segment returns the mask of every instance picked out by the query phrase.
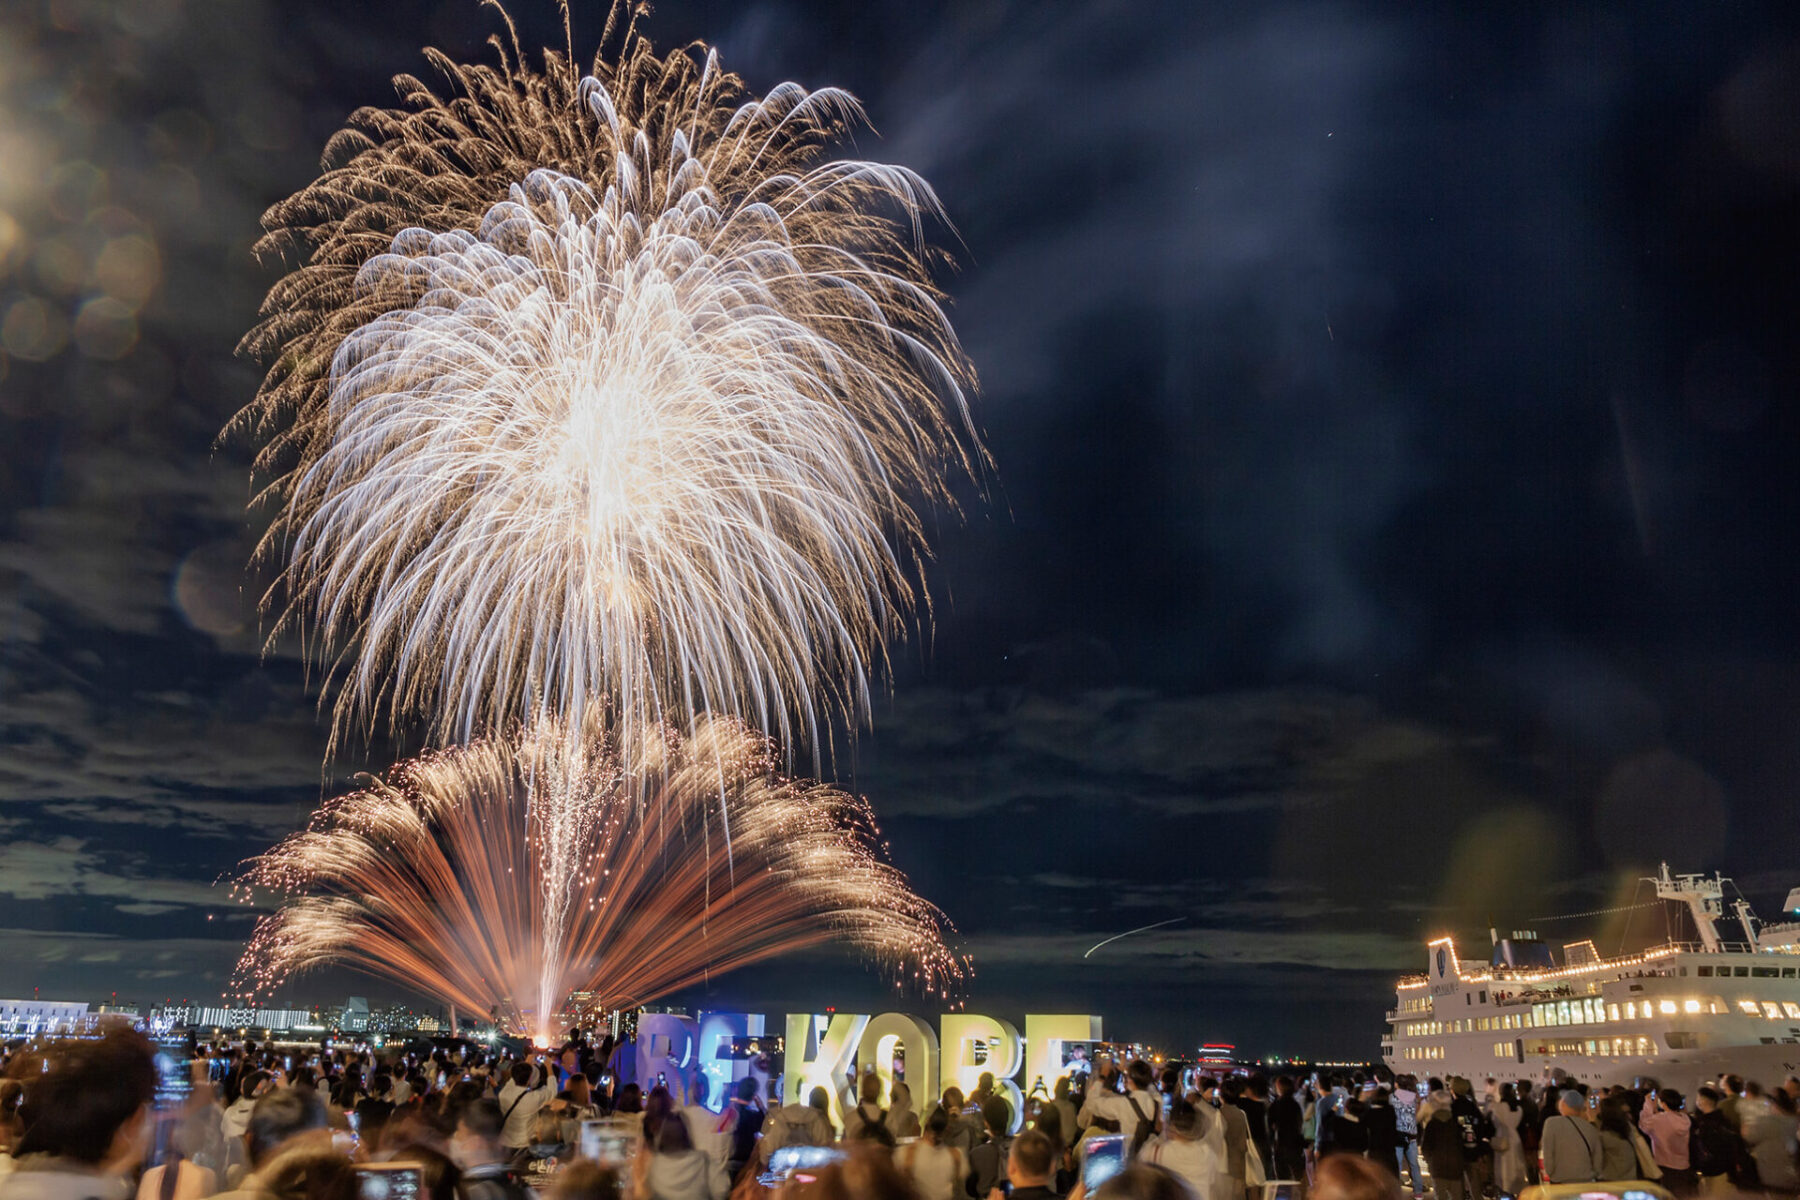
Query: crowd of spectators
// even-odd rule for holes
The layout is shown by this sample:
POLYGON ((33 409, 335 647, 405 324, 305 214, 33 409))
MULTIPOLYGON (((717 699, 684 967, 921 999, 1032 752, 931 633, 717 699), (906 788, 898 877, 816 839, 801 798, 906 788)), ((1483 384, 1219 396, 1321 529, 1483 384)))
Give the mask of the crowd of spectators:
POLYGON ((320 1051, 295 1057, 251 1043, 196 1054, 174 1099, 147 1040, 125 1027, 94 1038, 63 1040, 14 1054, 0 1081, 0 1200, 370 1200, 371 1164, 416 1164, 423 1200, 746 1200, 762 1197, 873 1197, 879 1200, 1113 1200, 1260 1200, 1269 1182, 1290 1181, 1315 1200, 1463 1200, 1516 1195, 1529 1184, 1654 1179, 1679 1196, 1739 1193, 1795 1197, 1798 1080, 1772 1092, 1730 1076, 1699 1090, 1694 1102, 1646 1081, 1594 1091, 1559 1078, 1541 1085, 1395 1077, 1383 1071, 1270 1080, 1097 1060, 1094 1071, 1023 1099, 1022 1113, 989 1075, 968 1095, 952 1086, 919 1109, 904 1081, 887 1088, 874 1072, 847 1079, 840 1102, 816 1086, 803 1103, 782 1104, 750 1077, 708 1096, 709 1080, 660 1074, 647 1090, 631 1077, 633 1048, 573 1038, 559 1053, 489 1053, 473 1047, 320 1051), (583 1122, 604 1117, 630 1148, 604 1164, 579 1154, 583 1122), (1090 1190, 1082 1176, 1099 1138, 1125 1166, 1090 1190), (803 1169, 771 1172, 787 1147, 827 1147, 803 1169))

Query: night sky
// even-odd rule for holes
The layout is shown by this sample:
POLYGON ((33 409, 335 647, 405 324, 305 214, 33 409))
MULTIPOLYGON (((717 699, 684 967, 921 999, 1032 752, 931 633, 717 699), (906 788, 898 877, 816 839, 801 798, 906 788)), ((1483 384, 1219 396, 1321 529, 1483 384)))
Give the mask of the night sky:
MULTIPOLYGON (((898 865, 952 918, 977 965, 971 1010, 1101 1012, 1112 1036, 1327 1056, 1373 1056, 1395 975, 1422 968, 1424 938, 1448 930, 1479 950, 1490 922, 1614 948, 1664 933, 1659 911, 1547 919, 1631 902, 1634 878, 1656 863, 1731 874, 1769 917, 1800 869, 1800 65, 1800 10, 1790 3, 1489 4, 662 1, 646 27, 661 47, 704 37, 759 92, 785 79, 850 88, 874 121, 856 151, 922 171, 955 221, 952 317, 982 377, 977 416, 997 467, 934 527, 933 621, 902 648, 868 731, 824 769, 872 799, 898 865), (1082 957, 1106 936, 1172 922, 1082 957)), ((391 75, 425 71, 424 44, 472 59, 497 23, 471 0, 317 4, 216 0, 13 0, 0 18, 0 995, 98 1000, 217 996, 251 922, 212 883, 290 830, 355 771, 385 769, 400 749, 360 745, 327 765, 317 682, 288 646, 264 656, 251 579, 248 447, 214 440, 260 375, 232 351, 275 273, 250 257, 260 211, 310 179, 325 140, 357 105, 392 103, 391 75)), ((814 957, 723 978, 690 1004, 772 1012, 889 1005, 877 978, 850 960, 814 957)), ((301 1001, 401 995, 392 986, 329 972, 284 990, 301 1001)), ((515 0, 528 45, 562 41, 553 5, 515 0)), ((575 45, 592 47, 604 6, 577 4, 575 45)))

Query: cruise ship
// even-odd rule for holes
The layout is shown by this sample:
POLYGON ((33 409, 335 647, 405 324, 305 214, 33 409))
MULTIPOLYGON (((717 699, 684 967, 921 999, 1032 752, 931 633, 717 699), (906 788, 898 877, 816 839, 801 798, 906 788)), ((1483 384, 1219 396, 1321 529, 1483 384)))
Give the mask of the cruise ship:
MULTIPOLYGON (((1687 1091, 1728 1071, 1773 1087, 1800 1071, 1800 922, 1762 926, 1741 896, 1729 906, 1747 941, 1726 942, 1720 936, 1728 877, 1673 874, 1665 863, 1651 882, 1660 900, 1686 905, 1699 941, 1671 942, 1608 958, 1588 940, 1563 945, 1560 956, 1533 932, 1490 933, 1491 949, 1485 961, 1464 959, 1448 936, 1429 941, 1426 973, 1401 978, 1382 1042, 1382 1059, 1398 1074, 1467 1077, 1480 1088, 1484 1079, 1543 1081, 1557 1071, 1588 1084, 1627 1083, 1640 1076, 1687 1091)), ((1787 898, 1788 913, 1800 912, 1800 887, 1787 898)))

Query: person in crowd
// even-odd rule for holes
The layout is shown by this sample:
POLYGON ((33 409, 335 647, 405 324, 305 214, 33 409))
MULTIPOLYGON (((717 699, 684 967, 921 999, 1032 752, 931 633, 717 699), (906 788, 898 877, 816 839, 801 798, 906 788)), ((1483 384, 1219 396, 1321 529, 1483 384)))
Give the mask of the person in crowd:
POLYGON ((329 1117, 326 1104, 317 1093, 286 1087, 277 1087, 263 1092, 254 1103, 242 1140, 244 1172, 232 1181, 231 1200, 257 1200, 275 1192, 268 1171, 276 1159, 292 1151, 329 1148, 329 1117))
POLYGON ((1698 1191, 1703 1195, 1721 1195, 1754 1188, 1756 1181, 1747 1177, 1746 1165, 1750 1160, 1742 1138, 1727 1114, 1724 1092, 1710 1086, 1703 1086, 1697 1091, 1696 1104, 1699 1111, 1694 1115, 1689 1147, 1691 1165, 1696 1174, 1698 1191))
POLYGON ((1397 1117, 1392 1104, 1390 1087, 1378 1082, 1371 1093, 1362 1117, 1368 1140, 1367 1158, 1388 1170, 1397 1173, 1397 1153, 1400 1143, 1397 1117))
POLYGON ((584 1073, 576 1072, 568 1076, 556 1099, 564 1103, 569 1119, 578 1123, 583 1120, 596 1118, 599 1114, 597 1107, 594 1103, 592 1087, 588 1078, 584 1073))
POLYGON ((378 1073, 372 1077, 367 1095, 358 1102, 353 1110, 357 1117, 357 1130, 360 1140, 371 1146, 379 1145, 383 1130, 395 1111, 395 1105, 391 1098, 393 1083, 392 1076, 385 1073, 378 1073))
POLYGON ((1089 1194, 1080 1186, 1071 1195, 1071 1200, 1192 1200, 1191 1193, 1185 1184, 1168 1171, 1150 1164, 1132 1162, 1089 1194))
POLYGON ((690 1143, 703 1153, 731 1178, 729 1164, 733 1141, 732 1129, 736 1114, 729 1103, 724 1103, 720 1112, 714 1112, 708 1105, 712 1080, 703 1072, 696 1072, 687 1102, 677 1110, 686 1127, 690 1143))
POLYGON ((858 1104, 845 1115, 844 1140, 861 1140, 875 1137, 874 1130, 879 1129, 885 1132, 886 1111, 881 1108, 881 1079, 872 1069, 864 1072, 859 1081, 858 1104))
MULTIPOLYGON (((1796 1170, 1796 1159, 1800 1152, 1796 1139, 1797 1128, 1800 1124, 1800 1107, 1785 1089, 1777 1089, 1764 1097, 1755 1111, 1750 1111, 1747 1103, 1739 1108, 1743 1123, 1742 1134, 1751 1157, 1756 1165, 1760 1186, 1765 1192, 1785 1196, 1800 1194, 1800 1174, 1796 1170)), ((1750 1098, 1747 1084, 1746 1101, 1750 1098)))
POLYGON ((920 1135, 921 1125, 919 1116, 913 1107, 912 1094, 908 1085, 902 1080, 897 1079, 892 1083, 890 1106, 883 1121, 893 1139, 912 1138, 920 1135))
POLYGON ((508 1081, 501 1089, 497 1098, 502 1111, 503 1124, 501 1143, 508 1151, 516 1154, 528 1147, 531 1126, 534 1119, 551 1097, 548 1087, 530 1062, 522 1060, 513 1064, 508 1081))
POLYGON ((1461 1133, 1447 1106, 1439 1105, 1431 1108, 1429 1117, 1422 1122, 1418 1140, 1419 1151, 1423 1156, 1433 1181, 1437 1200, 1463 1200, 1465 1165, 1461 1133))
POLYGON ((13 1170, 12 1150, 21 1130, 18 1109, 23 1093, 23 1084, 16 1079, 0 1078, 0 1177, 13 1170))
POLYGON ((1470 1080, 1459 1076, 1450 1080, 1451 1111, 1463 1140, 1465 1165, 1470 1195, 1477 1197, 1484 1196, 1493 1174, 1491 1143, 1493 1128, 1492 1121, 1475 1098, 1470 1080))
POLYGON ((1079 1107, 1075 1085, 1070 1076, 1066 1075, 1057 1080, 1053 1092, 1052 1103, 1058 1112, 1058 1124, 1061 1134, 1062 1145, 1066 1149, 1076 1141, 1081 1127, 1078 1121, 1079 1107))
POLYGON ((1346 1154, 1335 1154, 1319 1164, 1314 1183, 1309 1195, 1311 1200, 1399 1200, 1400 1190, 1396 1173, 1387 1169, 1385 1159, 1378 1166, 1375 1158, 1365 1159, 1346 1154))
POLYGON ((1247 1196, 1248 1160, 1250 1149, 1248 1121, 1235 1101, 1239 1084, 1236 1077, 1225 1080, 1219 1089, 1220 1103, 1218 1110, 1227 1171, 1233 1181, 1234 1188, 1233 1197, 1247 1196))
POLYGON ((933 1110, 924 1123, 920 1139, 899 1148, 895 1153, 894 1160, 901 1173, 910 1178, 920 1200, 958 1200, 965 1195, 965 1185, 970 1176, 968 1158, 960 1148, 946 1144, 945 1136, 950 1126, 948 1102, 933 1110))
POLYGON ((1313 1149, 1315 1161, 1323 1159, 1331 1150, 1330 1141, 1332 1126, 1331 1118, 1339 1112, 1348 1095, 1339 1077, 1328 1073, 1317 1073, 1314 1077, 1315 1098, 1313 1107, 1314 1137, 1313 1149))
POLYGON ((995 1188, 985 1195, 984 1200, 994 1200, 998 1197, 1008 1197, 1012 1200, 1056 1200, 1061 1195, 1054 1187, 1058 1154, 1058 1149, 1045 1134, 1029 1127, 1012 1140, 1007 1159, 1006 1177, 1010 1182, 1010 1192, 995 1188))
POLYGON ((506 1121, 499 1103, 491 1097, 480 1097, 467 1103, 458 1111, 452 1136, 449 1141, 449 1156, 461 1173, 458 1200, 531 1200, 531 1193, 509 1163, 509 1152, 501 1140, 506 1121))
POLYGON ((18 1131, 10 1149, 14 1169, 0 1177, 0 1200, 115 1200, 129 1193, 129 1180, 143 1159, 157 1080, 152 1048, 143 1036, 127 1028, 114 1028, 95 1040, 57 1042, 38 1062, 25 1064, 17 1109, 18 1131))
MULTIPOLYGON (((457 1200, 457 1189, 460 1182, 460 1172, 453 1162, 436 1147, 420 1142, 391 1139, 384 1154, 385 1161, 418 1164, 421 1169, 421 1200, 457 1200)), ((403 1121, 390 1122, 389 1132, 394 1135, 403 1127, 403 1121)))
POLYGON ((1164 1168, 1185 1182, 1200 1200, 1237 1200, 1241 1194, 1227 1167, 1221 1117, 1207 1103, 1196 1104, 1187 1097, 1178 1095, 1171 1100, 1163 1134, 1146 1145, 1139 1155, 1141 1161, 1164 1168))
POLYGON ((1264 1178, 1272 1178, 1272 1157, 1267 1115, 1271 1100, 1269 1082, 1265 1075, 1258 1073, 1250 1076, 1245 1082, 1237 1103, 1245 1113, 1253 1149, 1262 1162, 1264 1178))
POLYGON ((1365 1118, 1368 1108, 1360 1098, 1353 1096, 1347 1098, 1339 1110, 1329 1118, 1333 1125, 1329 1139, 1330 1151, 1327 1157, 1343 1154, 1367 1157, 1370 1150, 1370 1137, 1365 1118))
POLYGON ((969 1159, 975 1195, 983 1198, 1007 1179, 1006 1168, 1012 1141, 1010 1134, 1011 1110, 1005 1099, 991 1091, 980 1109, 985 1133, 982 1141, 970 1150, 969 1159))
POLYGON ((1633 1180, 1639 1178, 1636 1147, 1632 1137, 1633 1126, 1628 1105, 1622 1098, 1610 1095, 1602 1099, 1595 1113, 1594 1123, 1599 1133, 1602 1145, 1602 1160, 1597 1179, 1604 1181, 1633 1180))
POLYGON ((632 1194, 635 1200, 724 1200, 730 1186, 723 1163, 696 1149, 668 1091, 661 1086, 653 1088, 646 1102, 643 1124, 644 1145, 632 1163, 632 1194))
POLYGON ((1534 1095, 1534 1091, 1529 1081, 1520 1081, 1513 1086, 1519 1109, 1519 1120, 1518 1129, 1520 1148, 1524 1163, 1525 1176, 1528 1185, 1538 1182, 1538 1159, 1541 1146, 1541 1136, 1543 1117, 1534 1095))
POLYGON ((1740 1099, 1745 1089, 1744 1079, 1732 1073, 1722 1073, 1716 1088, 1720 1095, 1718 1106, 1727 1125, 1734 1130, 1741 1129, 1741 1118, 1739 1112, 1740 1099))
POLYGON ((1274 1095, 1267 1112, 1272 1162, 1271 1179, 1299 1181, 1305 1178, 1305 1142, 1302 1127, 1304 1113, 1296 1094, 1295 1080, 1290 1076, 1282 1075, 1275 1078, 1274 1095))
POLYGON ((961 1089, 953 1085, 944 1089, 940 1104, 947 1114, 948 1124, 943 1140, 944 1144, 962 1151, 965 1156, 981 1138, 981 1128, 978 1116, 967 1112, 968 1104, 961 1089))
POLYGON ((834 1137, 828 1114, 829 1099, 823 1087, 814 1087, 809 1095, 809 1103, 784 1105, 768 1115, 758 1153, 759 1160, 765 1165, 775 1150, 791 1145, 829 1145, 834 1137))
POLYGON ((1691 1165, 1691 1138, 1692 1122, 1684 1110, 1685 1098, 1674 1088, 1665 1088, 1648 1095, 1639 1120, 1639 1128, 1650 1140, 1653 1159, 1663 1173, 1662 1186, 1679 1195, 1688 1195, 1693 1189, 1695 1179, 1691 1165))
POLYGON ((247 1183, 255 1189, 226 1194, 234 1200, 357 1200, 358 1190, 354 1169, 347 1156, 326 1142, 304 1140, 283 1151, 261 1167, 247 1183))
POLYGON ((612 1115, 617 1118, 627 1120, 641 1125, 644 1115, 644 1099, 642 1091, 636 1082, 626 1084, 619 1088, 612 1115))
POLYGON ((756 1078, 748 1076, 738 1081, 729 1108, 731 1141, 727 1159, 727 1173, 733 1179, 738 1178, 745 1166, 755 1158, 758 1140, 762 1133, 767 1113, 760 1098, 756 1078))
POLYGON ((1527 1184, 1523 1129, 1526 1113, 1513 1082, 1500 1083, 1490 1116, 1494 1132, 1492 1140, 1494 1181, 1503 1194, 1517 1196, 1527 1184))
POLYGON ((1542 1151, 1545 1184, 1583 1183, 1600 1180, 1603 1167, 1603 1144, 1599 1131, 1587 1118, 1587 1102, 1579 1091, 1573 1088, 1563 1091, 1558 1100, 1558 1114, 1545 1124, 1542 1151))
POLYGON ((585 1160, 575 1160, 560 1170, 548 1190, 548 1200, 623 1200, 623 1182, 616 1171, 585 1160))
POLYGON ((273 1086, 273 1080, 269 1072, 258 1070, 239 1076, 234 1101, 226 1107, 222 1120, 222 1131, 228 1142, 241 1141, 247 1128, 256 1100, 273 1086))

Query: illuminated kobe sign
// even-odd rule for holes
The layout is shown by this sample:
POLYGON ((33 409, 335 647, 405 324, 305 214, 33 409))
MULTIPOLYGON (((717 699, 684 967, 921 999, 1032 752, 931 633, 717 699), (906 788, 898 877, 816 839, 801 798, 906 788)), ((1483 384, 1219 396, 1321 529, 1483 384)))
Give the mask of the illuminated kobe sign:
POLYGON ((1022 1121, 1024 1095, 1041 1088, 1049 1091, 1066 1070, 1062 1049, 1065 1042, 1090 1042, 1102 1039, 1102 1018, 1096 1015, 1027 1014, 1024 1033, 1007 1020, 976 1014, 943 1014, 937 1032, 923 1019, 899 1013, 839 1014, 790 1014, 787 1019, 783 1103, 804 1103, 813 1087, 823 1087, 830 1099, 833 1122, 842 1127, 845 1108, 856 1104, 849 1078, 871 1068, 882 1080, 884 1095, 892 1085, 896 1060, 903 1062, 904 1078, 922 1112, 950 1084, 971 1093, 983 1073, 990 1073, 1011 1104, 1015 1132, 1022 1121))
MULTIPOLYGON (((1036 1091, 1052 1092, 1058 1079, 1068 1073, 1065 1044, 1102 1041, 1102 1017, 1088 1014, 1028 1014, 1022 1031, 1005 1019, 971 1013, 942 1014, 937 1030, 923 1018, 892 1012, 880 1014, 788 1014, 786 1026, 782 1103, 804 1103, 814 1087, 822 1087, 829 1098, 833 1121, 842 1127, 845 1111, 857 1103, 852 1079, 871 1069, 882 1081, 884 1095, 890 1095, 897 1065, 922 1112, 951 1084, 970 1094, 984 1072, 994 1075, 997 1089, 1011 1102, 1015 1132, 1022 1121, 1024 1097, 1036 1091)), ((764 1020, 759 1014, 708 1012, 697 1019, 673 1014, 645 1014, 639 1018, 635 1077, 647 1087, 663 1079, 705 1077, 706 1091, 694 1099, 718 1111, 733 1080, 759 1074, 746 1062, 729 1062, 726 1049, 734 1037, 762 1035, 764 1020)))

